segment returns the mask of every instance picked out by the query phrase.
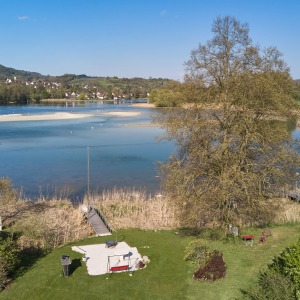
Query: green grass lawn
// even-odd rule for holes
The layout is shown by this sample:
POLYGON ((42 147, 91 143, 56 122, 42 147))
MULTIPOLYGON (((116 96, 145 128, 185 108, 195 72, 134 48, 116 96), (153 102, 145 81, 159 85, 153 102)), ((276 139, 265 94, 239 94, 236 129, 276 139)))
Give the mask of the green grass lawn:
POLYGON ((114 237, 96 237, 77 242, 57 249, 33 265, 23 276, 16 279, 10 288, 0 294, 0 299, 32 300, 37 299, 62 299, 66 300, 102 299, 206 299, 237 299, 242 297, 241 290, 246 289, 256 281, 259 270, 266 267, 272 258, 292 242, 299 238, 300 224, 271 227, 272 236, 268 238, 266 243, 261 245, 257 242, 262 229, 253 229, 243 233, 255 234, 256 240, 252 247, 246 246, 240 241, 225 243, 221 241, 209 241, 210 249, 217 249, 223 252, 225 262, 227 266, 227 275, 225 279, 213 283, 207 282, 195 281, 191 278, 196 268, 183 260, 185 248, 194 237, 182 237, 170 231, 160 231, 122 230, 118 231, 118 237, 124 236, 127 243, 133 247, 137 247, 140 253, 149 257, 151 261, 145 269, 134 272, 130 277, 128 272, 110 275, 89 276, 81 254, 71 250, 72 245, 82 245, 102 243, 108 239, 114 239, 114 237), (59 258, 63 255, 70 255, 72 262, 71 277, 63 277, 59 258))

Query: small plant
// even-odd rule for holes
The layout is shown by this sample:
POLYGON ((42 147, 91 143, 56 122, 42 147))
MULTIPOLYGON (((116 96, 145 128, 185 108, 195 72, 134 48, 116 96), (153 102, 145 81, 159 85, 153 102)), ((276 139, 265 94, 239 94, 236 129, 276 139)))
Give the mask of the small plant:
POLYGON ((184 258, 186 261, 190 261, 194 264, 198 264, 200 266, 204 266, 208 260, 210 256, 210 252, 209 248, 206 243, 206 241, 199 239, 192 241, 187 247, 185 251, 185 254, 184 258))

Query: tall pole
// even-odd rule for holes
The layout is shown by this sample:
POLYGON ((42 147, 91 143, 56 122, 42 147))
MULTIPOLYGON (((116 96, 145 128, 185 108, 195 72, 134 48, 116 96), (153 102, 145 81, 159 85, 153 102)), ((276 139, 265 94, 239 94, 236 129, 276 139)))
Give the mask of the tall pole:
POLYGON ((87 193, 88 207, 90 210, 90 162, 89 151, 89 147, 87 147, 87 188, 88 186, 87 193))

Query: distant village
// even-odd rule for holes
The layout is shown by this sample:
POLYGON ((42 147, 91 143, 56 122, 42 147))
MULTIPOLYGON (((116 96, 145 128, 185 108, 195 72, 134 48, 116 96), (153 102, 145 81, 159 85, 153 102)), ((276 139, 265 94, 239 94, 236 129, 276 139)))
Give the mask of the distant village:
POLYGON ((136 98, 136 96, 145 98, 149 96, 149 92, 145 90, 141 85, 139 88, 139 93, 134 92, 128 93, 124 93, 120 88, 116 87, 111 87, 107 88, 111 91, 100 91, 100 88, 96 86, 97 85, 92 86, 88 84, 81 86, 77 84, 67 84, 60 82, 54 81, 32 80, 27 80, 19 79, 15 76, 12 78, 7 78, 5 82, 7 85, 16 84, 24 85, 32 88, 36 90, 44 89, 50 96, 59 92, 61 97, 68 99, 96 99, 103 100, 112 99, 112 100, 136 98))

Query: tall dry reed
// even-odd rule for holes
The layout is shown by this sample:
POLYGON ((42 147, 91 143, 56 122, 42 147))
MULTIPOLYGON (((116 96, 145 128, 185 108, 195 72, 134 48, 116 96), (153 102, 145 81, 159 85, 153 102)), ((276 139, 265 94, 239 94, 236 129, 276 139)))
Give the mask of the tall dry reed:
MULTIPOLYGON (((151 230, 168 229, 175 229, 179 224, 176 217, 176 211, 173 205, 171 205, 169 199, 163 195, 150 196, 144 190, 128 189, 116 189, 108 190, 91 195, 90 200, 91 203, 94 207, 99 209, 104 215, 109 224, 114 230, 122 228, 135 228, 151 230)), ((85 203, 87 202, 87 198, 85 198, 85 203)))
POLYGON ((84 221, 82 213, 79 208, 75 208, 69 200, 48 200, 46 201, 39 201, 32 203, 28 203, 27 207, 12 226, 12 230, 19 232, 21 236, 19 240, 21 248, 35 248, 50 249, 55 248, 69 242, 87 237, 93 234, 91 226, 84 221))
MULTIPOLYGON (((152 230, 167 229, 174 229, 179 227, 180 223, 177 217, 178 216, 178 212, 166 195, 153 196, 149 195, 143 190, 127 189, 116 189, 108 190, 90 195, 90 202, 103 213, 107 221, 114 230, 122 228, 136 228, 152 230)), ((273 222, 283 224, 283 223, 300 222, 300 204, 285 198, 274 199, 274 202, 277 206, 277 212, 273 222)), ((85 198, 85 202, 87 202, 87 198, 85 198)))
POLYGON ((275 223, 285 223, 296 222, 300 222, 300 203, 290 200, 286 198, 281 198, 283 199, 278 199, 274 200, 278 203, 279 209, 277 210, 277 214, 275 219, 275 223))

